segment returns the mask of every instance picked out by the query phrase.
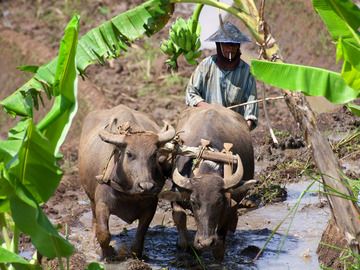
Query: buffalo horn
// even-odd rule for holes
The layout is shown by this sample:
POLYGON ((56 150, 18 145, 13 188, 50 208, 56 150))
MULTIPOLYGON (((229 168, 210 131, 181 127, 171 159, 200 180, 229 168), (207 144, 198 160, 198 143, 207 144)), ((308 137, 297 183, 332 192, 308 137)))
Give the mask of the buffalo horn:
POLYGON ((157 134, 159 139, 158 138, 159 143, 165 143, 171 140, 175 135, 175 129, 168 123, 164 121, 165 124, 162 130, 157 134))
POLYGON ((181 175, 178 170, 176 167, 173 173, 173 180, 176 185, 182 188, 189 190, 191 190, 192 186, 190 181, 189 178, 187 178, 181 175))
POLYGON ((228 177, 224 178, 224 189, 227 190, 231 188, 236 186, 242 179, 243 175, 243 167, 240 156, 238 155, 236 155, 237 161, 237 168, 235 172, 235 173, 228 177))
POLYGON ((104 140, 104 142, 116 145, 120 145, 125 143, 125 135, 114 134, 109 132, 106 130, 101 130, 99 134, 100 137, 103 142, 104 140))

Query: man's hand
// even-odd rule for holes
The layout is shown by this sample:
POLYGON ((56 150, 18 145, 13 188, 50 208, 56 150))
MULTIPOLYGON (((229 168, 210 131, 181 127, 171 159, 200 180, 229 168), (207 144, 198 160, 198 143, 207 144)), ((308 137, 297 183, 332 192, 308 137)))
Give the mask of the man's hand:
POLYGON ((202 101, 198 103, 197 102, 196 107, 208 107, 210 104, 206 102, 202 101))

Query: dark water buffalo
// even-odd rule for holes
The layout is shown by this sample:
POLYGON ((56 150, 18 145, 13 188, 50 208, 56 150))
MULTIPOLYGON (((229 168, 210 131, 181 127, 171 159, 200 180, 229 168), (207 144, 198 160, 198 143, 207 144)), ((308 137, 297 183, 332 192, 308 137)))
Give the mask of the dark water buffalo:
POLYGON ((202 138, 211 141, 211 147, 221 151, 225 142, 233 144, 232 153, 237 154, 239 166, 228 176, 224 178, 224 164, 204 160, 194 174, 192 169, 193 160, 187 157, 178 157, 176 161, 176 168, 173 174, 173 180, 181 192, 169 193, 163 197, 174 201, 173 206, 173 218, 179 232, 179 246, 185 249, 188 245, 188 241, 186 225, 186 216, 184 208, 190 208, 193 212, 197 227, 194 243, 195 248, 199 250, 211 248, 216 259, 222 260, 224 256, 224 246, 226 234, 229 230, 235 231, 237 223, 237 210, 239 201, 243 198, 245 192, 255 181, 246 181, 253 178, 254 170, 254 158, 252 142, 247 125, 242 116, 230 110, 218 105, 213 105, 209 108, 190 108, 182 113, 176 129, 185 145, 190 146, 199 146, 202 138))
POLYGON ((111 237, 109 231, 109 215, 113 214, 130 223, 139 218, 139 222, 136 237, 131 251, 140 257, 142 253, 145 234, 156 210, 158 200, 157 196, 164 183, 164 178, 158 160, 158 150, 161 145, 170 140, 175 134, 175 130, 171 127, 166 130, 160 130, 159 126, 150 118, 144 114, 130 109, 124 106, 118 106, 111 109, 91 112, 86 118, 83 124, 79 150, 79 171, 80 181, 90 200, 97 240, 100 244, 104 259, 115 256, 113 247, 109 245, 111 237))

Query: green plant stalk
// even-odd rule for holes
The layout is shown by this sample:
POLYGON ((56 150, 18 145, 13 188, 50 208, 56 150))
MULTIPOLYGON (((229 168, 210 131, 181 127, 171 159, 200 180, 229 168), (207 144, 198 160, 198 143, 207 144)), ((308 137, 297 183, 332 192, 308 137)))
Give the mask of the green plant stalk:
POLYGON ((360 136, 360 130, 356 130, 351 134, 350 134, 342 139, 342 140, 334 147, 339 148, 344 145, 348 143, 357 137, 360 136))
POLYGON ((206 268, 203 263, 203 262, 199 256, 196 251, 192 246, 191 249, 196 258, 196 259, 200 265, 203 270, 206 270, 206 268))
POLYGON ((19 228, 15 225, 14 226, 13 235, 11 243, 11 251, 14 253, 18 254, 19 248, 19 244, 20 232, 19 228))
POLYGON ((233 7, 225 3, 220 2, 212 0, 170 0, 171 3, 195 3, 207 5, 215 7, 223 10, 233 15, 243 21, 244 23, 257 41, 262 44, 263 42, 263 36, 261 36, 257 30, 257 20, 253 17, 245 13, 240 11, 233 7))
POLYGON ((294 206, 281 221, 274 229, 268 238, 264 245, 261 249, 256 256, 253 261, 256 261, 265 249, 275 234, 279 229, 285 221, 293 212, 297 210, 299 204, 302 198, 305 194, 305 193, 309 191, 310 187, 317 181, 313 181, 300 195, 297 202, 294 206))
POLYGON ((6 247, 9 251, 11 247, 11 241, 8 233, 6 220, 5 215, 5 213, 1 213, 0 216, 0 224, 2 228, 2 235, 6 245, 6 247))
MULTIPOLYGON (((65 227, 65 239, 68 240, 69 240, 69 234, 68 225, 66 222, 65 227)), ((66 270, 70 270, 70 258, 68 257, 66 257, 66 270)))
POLYGON ((65 270, 62 260, 62 258, 60 257, 58 257, 59 266, 60 270, 65 270))
POLYGON ((314 184, 317 181, 313 180, 311 184, 301 193, 296 203, 291 211, 293 213, 286 231, 285 235, 279 245, 279 249, 280 251, 283 247, 285 243, 285 237, 288 235, 292 224, 296 213, 299 207, 301 200, 314 184))
POLYGON ((193 13, 192 18, 193 20, 198 22, 199 21, 199 17, 204 6, 204 4, 198 4, 194 12, 193 13))
POLYGON ((6 266, 4 265, 6 264, 1 263, 0 265, 0 269, 3 270, 8 270, 6 266))

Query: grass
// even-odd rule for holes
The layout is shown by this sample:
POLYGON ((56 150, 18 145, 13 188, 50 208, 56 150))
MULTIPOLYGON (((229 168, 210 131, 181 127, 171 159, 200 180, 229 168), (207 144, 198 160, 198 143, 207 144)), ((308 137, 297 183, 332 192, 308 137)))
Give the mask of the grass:
MULTIPOLYGON (((342 248, 324 243, 320 243, 320 245, 325 246, 328 248, 332 249, 340 253, 339 260, 340 261, 342 265, 342 269, 351 270, 360 270, 360 255, 354 252, 349 248, 342 248)), ((332 270, 334 269, 323 265, 321 265, 321 269, 324 270, 332 270)))
POLYGON ((161 97, 168 96, 168 94, 183 95, 183 90, 188 82, 188 78, 177 73, 167 73, 164 61, 161 61, 162 65, 160 67, 158 59, 165 59, 164 55, 160 50, 156 40, 146 39, 143 43, 135 46, 124 53, 124 59, 126 68, 128 71, 129 75, 126 80, 129 84, 131 82, 132 86, 136 91, 138 97, 143 97, 150 94, 154 94, 161 97))

